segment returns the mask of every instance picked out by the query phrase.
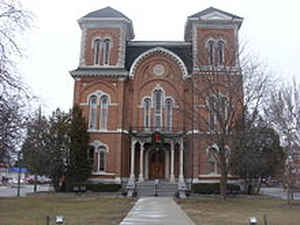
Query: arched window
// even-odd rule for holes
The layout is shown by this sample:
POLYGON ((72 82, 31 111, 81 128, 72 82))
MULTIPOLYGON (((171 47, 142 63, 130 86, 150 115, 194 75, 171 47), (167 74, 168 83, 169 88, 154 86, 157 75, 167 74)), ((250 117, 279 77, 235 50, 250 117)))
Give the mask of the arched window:
POLYGON ((154 107, 155 111, 154 116, 154 126, 157 128, 161 128, 162 124, 162 90, 155 90, 154 93, 154 107))
POLYGON ((215 96, 210 96, 208 101, 209 113, 209 129, 210 131, 214 131, 216 127, 216 103, 217 101, 215 96))
POLYGON ((99 171, 105 171, 105 152, 104 151, 100 151, 99 156, 100 157, 99 162, 99 171))
POLYGON ((151 123, 150 122, 150 110, 151 100, 148 98, 147 97, 144 101, 144 124, 145 128, 149 128, 151 123))
POLYGON ((172 129, 172 113, 173 103, 172 99, 167 99, 166 102, 166 127, 168 131, 171 131, 172 129))
POLYGON ((101 41, 100 39, 96 39, 93 44, 94 56, 94 63, 95 65, 99 65, 100 63, 100 55, 101 41))
POLYGON ((94 129, 96 129, 96 124, 97 106, 96 108, 97 102, 97 97, 94 95, 90 97, 89 106, 90 106, 89 119, 89 128, 94 129))
POLYGON ((95 161, 95 148, 94 146, 90 146, 88 147, 88 151, 87 153, 88 159, 91 163, 92 166, 93 164, 93 171, 96 171, 97 169, 97 163, 95 161))
POLYGON ((221 39, 219 42, 218 40, 217 53, 218 63, 219 65, 223 65, 224 63, 224 43, 221 39))
POLYGON ((110 50, 111 44, 111 40, 109 39, 105 39, 104 42, 102 52, 103 56, 102 54, 103 58, 103 64, 105 65, 109 65, 110 50))
POLYGON ((103 130, 103 129, 107 129, 107 125, 108 111, 108 97, 104 95, 100 98, 100 124, 99 128, 103 130))
POLYGON ((211 65, 215 64, 214 63, 214 42, 213 40, 209 40, 208 43, 208 54, 209 58, 208 58, 210 66, 211 65))
POLYGON ((225 128, 227 124, 228 111, 229 103, 228 105, 228 100, 225 96, 219 95, 217 96, 211 96, 208 98, 209 118, 209 129, 210 131, 214 131, 217 129, 217 124, 219 124, 219 126, 218 128, 225 128))
POLYGON ((105 171, 107 166, 106 163, 106 148, 104 146, 100 146, 97 148, 96 155, 96 161, 95 159, 96 163, 97 161, 96 172, 103 172, 105 171))
POLYGON ((209 173, 218 174, 218 166, 217 161, 218 149, 213 146, 211 146, 211 147, 207 149, 207 157, 209 165, 209 173))

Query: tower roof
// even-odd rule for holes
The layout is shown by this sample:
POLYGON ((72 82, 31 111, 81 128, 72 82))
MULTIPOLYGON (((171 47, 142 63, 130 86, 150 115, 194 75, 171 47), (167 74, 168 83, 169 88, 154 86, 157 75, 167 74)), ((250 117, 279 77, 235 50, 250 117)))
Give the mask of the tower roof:
POLYGON ((218 24, 223 26, 226 25, 235 25, 239 29, 242 23, 243 19, 243 18, 227 12, 217 9, 213 7, 209 7, 209 8, 192 15, 187 18, 187 21, 185 27, 185 39, 186 41, 190 41, 192 37, 191 34, 192 25, 196 23, 197 24, 201 24, 207 26, 214 25, 218 25, 218 24))
POLYGON ((78 22, 81 28, 89 26, 89 24, 93 26, 101 24, 107 24, 105 25, 112 24, 125 24, 127 32, 126 31, 127 40, 132 40, 134 37, 134 32, 132 22, 129 18, 119 11, 108 6, 108 7, 103 8, 89 13, 79 19, 78 22))
POLYGON ((206 9, 199 12, 188 17, 189 18, 198 17, 198 18, 203 16, 209 14, 216 12, 217 12, 224 15, 237 19, 243 19, 243 18, 227 12, 223 11, 213 7, 210 7, 206 9))
POLYGON ((89 13, 82 18, 121 18, 126 19, 130 21, 132 21, 129 18, 122 13, 117 10, 114 9, 108 6, 108 7, 103 8, 89 13))

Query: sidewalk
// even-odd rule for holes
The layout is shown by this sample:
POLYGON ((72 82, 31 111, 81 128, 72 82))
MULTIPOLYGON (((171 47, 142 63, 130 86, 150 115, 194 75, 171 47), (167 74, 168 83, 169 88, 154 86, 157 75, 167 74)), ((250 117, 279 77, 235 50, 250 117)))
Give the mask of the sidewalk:
POLYGON ((120 225, 195 225, 191 220, 175 202, 172 198, 166 197, 149 197, 147 198, 141 198, 137 201, 135 205, 121 223, 120 225))

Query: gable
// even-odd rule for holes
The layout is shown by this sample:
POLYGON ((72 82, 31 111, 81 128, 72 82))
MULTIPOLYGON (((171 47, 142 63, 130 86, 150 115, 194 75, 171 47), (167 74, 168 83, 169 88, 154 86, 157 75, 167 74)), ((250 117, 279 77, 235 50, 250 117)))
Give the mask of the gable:
POLYGON ((202 20, 230 20, 233 18, 229 16, 224 14, 225 13, 221 13, 216 11, 202 16, 200 16, 201 21, 202 20))

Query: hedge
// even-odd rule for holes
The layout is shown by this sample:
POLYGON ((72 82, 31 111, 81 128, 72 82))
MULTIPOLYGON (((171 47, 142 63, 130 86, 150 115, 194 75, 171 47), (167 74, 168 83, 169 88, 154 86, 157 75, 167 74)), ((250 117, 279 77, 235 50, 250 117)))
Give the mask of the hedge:
MULTIPOLYGON (((192 184, 191 191, 192 193, 205 194, 220 194, 220 184, 218 183, 201 183, 197 184, 192 184)), ((240 192, 240 186, 236 184, 227 184, 227 193, 231 194, 235 194, 240 192)))
POLYGON ((87 191, 98 192, 116 192, 120 190, 121 189, 121 185, 120 184, 116 184, 100 183, 85 183, 81 184, 74 184, 72 190, 75 192, 83 192, 87 191))
POLYGON ((121 188, 122 186, 119 184, 112 184, 102 183, 98 183, 92 184, 94 183, 90 183, 86 184, 86 187, 88 191, 97 192, 118 192, 121 188))

